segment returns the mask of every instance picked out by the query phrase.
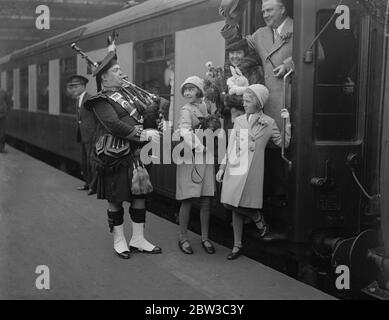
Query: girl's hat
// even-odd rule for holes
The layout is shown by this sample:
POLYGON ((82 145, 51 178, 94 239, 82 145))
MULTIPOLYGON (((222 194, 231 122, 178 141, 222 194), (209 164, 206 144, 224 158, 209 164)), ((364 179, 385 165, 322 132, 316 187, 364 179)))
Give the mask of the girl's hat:
POLYGON ((204 88, 204 83, 202 79, 196 76, 192 76, 188 78, 187 78, 181 86, 181 92, 183 95, 183 90, 185 86, 190 84, 196 86, 200 91, 203 97, 205 95, 204 88))
POLYGON ((253 84, 248 87, 247 90, 249 90, 253 92, 259 101, 261 105, 262 109, 264 107, 266 103, 269 98, 269 91, 266 86, 259 84, 253 84))

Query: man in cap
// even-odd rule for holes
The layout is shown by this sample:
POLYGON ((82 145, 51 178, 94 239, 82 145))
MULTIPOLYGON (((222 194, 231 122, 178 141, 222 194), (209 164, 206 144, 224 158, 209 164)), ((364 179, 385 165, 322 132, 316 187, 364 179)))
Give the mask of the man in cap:
POLYGON ((115 52, 111 50, 93 73, 96 78, 98 93, 86 101, 86 107, 94 113, 97 121, 97 125, 94 143, 101 141, 101 137, 112 135, 116 147, 123 148, 129 143, 129 152, 115 157, 109 157, 102 153, 94 152, 92 158, 94 164, 96 177, 91 189, 96 190, 98 199, 104 199, 108 201, 108 220, 110 231, 113 232, 114 250, 118 256, 124 259, 130 259, 130 251, 154 254, 162 253, 161 248, 150 243, 144 236, 144 228, 146 216, 146 210, 145 205, 146 197, 152 190, 136 192, 133 185, 143 183, 138 180, 141 171, 143 175, 142 181, 149 179, 147 172, 137 170, 141 167, 140 148, 150 139, 159 143, 160 135, 158 131, 153 129, 143 129, 142 120, 136 107, 135 100, 122 86, 124 77, 115 52), (127 244, 123 229, 124 215, 123 202, 131 202, 129 211, 132 222, 132 240, 127 244))
MULTIPOLYGON (((77 190, 88 190, 92 180, 92 175, 90 163, 90 155, 93 137, 96 125, 95 119, 93 114, 85 108, 84 103, 90 96, 86 89, 86 85, 89 81, 86 77, 79 75, 72 75, 67 80, 67 89, 69 93, 76 101, 77 129, 77 141, 81 146, 81 172, 85 182, 84 186, 78 187, 77 190)), ((93 194, 90 190, 88 194, 93 194)))

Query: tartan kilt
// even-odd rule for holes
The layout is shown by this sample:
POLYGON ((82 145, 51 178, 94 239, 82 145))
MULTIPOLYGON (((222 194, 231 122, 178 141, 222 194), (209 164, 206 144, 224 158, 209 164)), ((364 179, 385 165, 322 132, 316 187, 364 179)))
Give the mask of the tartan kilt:
POLYGON ((133 195, 131 192, 133 173, 133 166, 136 152, 133 151, 128 155, 119 159, 115 159, 104 154, 98 156, 94 150, 91 157, 91 163, 93 170, 92 182, 90 187, 97 195, 97 199, 103 199, 113 203, 126 202, 130 202, 134 199, 139 199, 146 198, 147 195, 133 195))

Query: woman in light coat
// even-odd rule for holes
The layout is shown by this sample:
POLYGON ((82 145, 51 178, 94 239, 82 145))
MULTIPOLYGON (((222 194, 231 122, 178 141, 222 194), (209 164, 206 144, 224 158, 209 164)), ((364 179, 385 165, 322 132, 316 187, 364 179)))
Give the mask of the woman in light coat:
MULTIPOLYGON (((261 232, 261 237, 267 232, 267 226, 263 218, 261 211, 263 207, 263 194, 264 160, 265 148, 270 139, 280 148, 282 144, 282 135, 274 119, 271 118, 263 113, 263 107, 267 102, 269 95, 268 89, 264 85, 256 84, 248 87, 244 94, 243 98, 244 102, 245 114, 237 118, 234 123, 234 128, 231 133, 227 151, 226 163, 221 165, 216 177, 217 182, 223 181, 221 200, 225 207, 232 210, 233 214, 234 243, 234 247, 228 258, 230 260, 236 259, 241 254, 242 246, 242 235, 244 218, 249 217, 254 221, 261 232)), ((285 109, 281 109, 281 117, 287 120, 285 139, 286 146, 290 145, 291 127, 289 119, 289 112, 285 109)))
POLYGON ((190 218, 190 213, 193 201, 198 201, 200 205, 200 214, 202 241, 202 245, 205 251, 210 254, 215 253, 215 248, 208 238, 208 234, 210 217, 210 208, 211 200, 215 193, 215 174, 214 165, 205 163, 205 157, 206 149, 198 137, 196 136, 195 131, 199 126, 201 119, 208 116, 207 108, 202 99, 204 96, 204 89, 203 80, 198 77, 194 76, 189 78, 181 85, 181 92, 187 102, 181 109, 179 125, 179 130, 184 143, 189 146, 189 159, 183 158, 187 161, 177 165, 176 188, 176 199, 182 201, 179 213, 180 239, 178 244, 180 249, 186 254, 193 254, 193 250, 189 241, 187 231, 190 218), (193 158, 196 154, 203 158, 203 164, 196 164, 193 158))

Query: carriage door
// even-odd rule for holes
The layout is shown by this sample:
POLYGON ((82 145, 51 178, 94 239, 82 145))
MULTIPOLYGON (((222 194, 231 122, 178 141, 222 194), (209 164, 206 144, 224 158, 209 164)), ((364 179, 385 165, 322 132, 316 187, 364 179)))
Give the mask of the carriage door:
POLYGON ((360 178, 363 164, 364 130, 365 106, 368 53, 368 19, 355 0, 343 1, 343 14, 333 14, 340 0, 324 0, 308 1, 300 0, 295 7, 295 31, 296 40, 294 52, 296 67, 294 83, 294 134, 294 171, 295 205, 294 237, 298 240, 306 240, 311 232, 317 229, 329 229, 344 235, 354 234, 359 231, 359 222, 361 195, 360 190, 353 179, 351 168, 355 168, 355 174, 360 178), (312 45, 313 53, 308 50, 314 39, 320 32, 321 34, 312 45), (350 16, 346 15, 349 8, 350 16))

